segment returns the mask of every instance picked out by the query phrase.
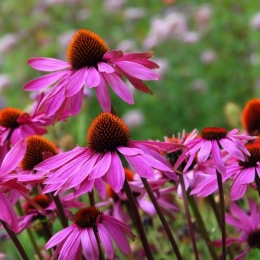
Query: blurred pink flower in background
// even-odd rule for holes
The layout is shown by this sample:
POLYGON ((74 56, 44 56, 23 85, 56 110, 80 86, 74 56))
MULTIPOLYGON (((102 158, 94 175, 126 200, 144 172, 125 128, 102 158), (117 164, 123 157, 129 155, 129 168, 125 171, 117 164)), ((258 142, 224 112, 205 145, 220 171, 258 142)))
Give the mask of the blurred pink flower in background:
POLYGON ((260 12, 257 13, 251 18, 250 23, 251 28, 258 30, 260 30, 260 12))
POLYGON ((210 49, 205 49, 205 50, 201 52, 200 56, 200 60, 204 63, 206 64, 210 64, 216 60, 216 52, 214 50, 210 49))
POLYGON ((144 120, 144 115, 142 111, 137 109, 132 109, 134 110, 130 110, 123 115, 122 118, 123 120, 129 128, 129 129, 133 129, 143 124, 144 120))

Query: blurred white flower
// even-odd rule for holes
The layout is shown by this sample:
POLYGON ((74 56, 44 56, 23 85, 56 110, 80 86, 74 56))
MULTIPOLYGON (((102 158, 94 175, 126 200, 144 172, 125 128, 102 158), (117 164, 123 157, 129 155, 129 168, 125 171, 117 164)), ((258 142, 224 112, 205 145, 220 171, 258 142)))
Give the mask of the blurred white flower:
POLYGON ((126 39, 120 42, 119 43, 117 46, 117 48, 123 51, 124 52, 133 52, 136 48, 136 44, 134 40, 128 39, 126 39))
POLYGON ((251 17, 250 24, 253 29, 260 30, 260 12, 256 13, 252 18, 251 17))
POLYGON ((85 9, 82 9, 78 11, 77 14, 77 19, 78 21, 82 21, 85 22, 90 16, 91 12, 89 10, 85 9))
POLYGON ((177 12, 172 12, 168 14, 163 18, 153 18, 151 22, 151 26, 150 31, 147 38, 144 41, 144 46, 149 49, 159 44, 160 43, 169 39, 182 39, 184 34, 187 32, 187 27, 186 20, 185 16, 181 13, 177 12))
POLYGON ((70 42, 72 37, 75 33, 75 32, 73 29, 72 31, 68 31, 59 35, 58 38, 59 47, 60 46, 66 48, 68 47, 69 42, 70 42))
POLYGON ((126 1, 124 0, 107 0, 105 1, 104 2, 104 8, 108 11, 112 11, 112 12, 116 11, 120 11, 123 7, 126 1))
POLYGON ((9 76, 6 74, 0 74, 0 91, 4 89, 10 85, 11 84, 11 80, 9 76))
POLYGON ((7 52, 12 49, 15 45, 17 43, 18 39, 17 35, 13 33, 8 33, 10 34, 7 34, 0 38, 0 54, 7 52))
POLYGON ((189 31, 185 33, 184 33, 182 37, 182 41, 185 43, 195 43, 199 41, 199 34, 196 32, 189 31))
POLYGON ((122 117, 123 120, 130 129, 136 128, 137 127, 141 125, 144 121, 144 115, 142 111, 138 109, 134 109, 125 113, 122 117))
POLYGON ((215 61, 216 59, 216 52, 214 50, 210 49, 207 49, 203 51, 200 56, 200 60, 204 63, 209 64, 215 61))
POLYGON ((145 9, 143 8, 136 8, 132 7, 130 8, 126 8, 124 11, 124 16, 126 20, 134 20, 139 19, 145 17, 146 13, 145 9))
POLYGON ((210 5, 206 4, 202 6, 201 6, 195 14, 195 18, 198 24, 199 28, 199 29, 204 30, 208 27, 208 24, 210 19, 212 15, 212 9, 210 5))

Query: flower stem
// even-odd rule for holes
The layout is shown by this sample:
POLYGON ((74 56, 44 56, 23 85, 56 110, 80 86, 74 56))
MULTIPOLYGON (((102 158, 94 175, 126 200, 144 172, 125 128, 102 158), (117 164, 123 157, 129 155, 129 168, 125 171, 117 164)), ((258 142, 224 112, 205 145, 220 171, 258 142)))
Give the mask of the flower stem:
POLYGON ((217 177, 219 192, 219 196, 220 214, 221 229, 222 237, 222 260, 226 260, 226 252, 227 254, 226 247, 226 235, 225 218, 225 213, 224 196, 222 180, 222 176, 217 170, 217 177))
POLYGON ((64 228, 68 227, 68 221, 66 216, 65 213, 63 206, 60 199, 59 195, 54 196, 54 193, 50 193, 51 196, 56 206, 59 216, 60 221, 62 225, 64 228))
POLYGON ((218 223, 219 228, 221 227, 221 223, 219 214, 218 207, 214 198, 213 195, 209 195, 208 197, 207 195, 207 199, 211 207, 212 208, 215 215, 216 219, 218 223))
POLYGON ((257 173, 255 173, 255 181, 257 188, 257 190, 260 198, 260 179, 257 173))
POLYGON ((179 174, 179 178, 181 186, 183 198, 185 211, 186 212, 186 216, 189 228, 189 230, 191 238, 194 254, 196 260, 200 259, 199 258, 198 250, 197 248, 194 231, 191 219, 190 210, 189 212, 188 198, 187 193, 185 189, 184 179, 182 174, 179 174))
POLYGON ((154 259, 148 242, 143 226, 141 218, 137 207, 136 202, 130 187, 128 182, 125 178, 124 185, 124 190, 128 199, 130 206, 134 216, 135 223, 141 239, 146 256, 148 260, 152 260, 154 259))
POLYGON ((152 190, 147 180, 148 179, 142 178, 141 179, 148 194, 153 204, 160 219, 164 228, 169 239, 176 256, 178 260, 182 260, 182 257, 179 250, 176 242, 174 238, 167 222, 156 199, 152 190))
MULTIPOLYGON (((44 260, 44 259, 42 255, 40 250, 39 249, 32 232, 30 228, 27 228, 26 231, 35 251, 35 252, 37 255, 39 259, 40 260, 44 260)), ((19 200, 16 204, 16 207, 18 212, 20 216, 24 215, 23 212, 20 201, 19 200)))
POLYGON ((92 191, 88 193, 90 206, 91 206, 95 207, 95 203, 93 189, 92 191))
POLYGON ((1 220, 0 221, 6 231, 10 237, 12 241, 16 247, 21 256, 23 260, 29 260, 29 259, 23 247, 17 237, 15 233, 11 230, 9 228, 5 222, 1 220))
POLYGON ((207 231, 202 217, 199 210, 198 209, 197 205, 193 196, 188 196, 188 200, 190 205, 199 227, 199 231, 207 246, 213 260, 218 260, 218 257, 213 247, 209 244, 211 241, 209 235, 207 231))

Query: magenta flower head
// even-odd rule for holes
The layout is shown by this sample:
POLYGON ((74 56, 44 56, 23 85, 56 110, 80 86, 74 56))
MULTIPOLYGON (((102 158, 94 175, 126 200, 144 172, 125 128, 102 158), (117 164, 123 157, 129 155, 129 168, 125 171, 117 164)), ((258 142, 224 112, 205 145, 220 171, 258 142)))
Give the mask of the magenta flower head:
POLYGON ((260 143, 255 143, 251 144, 247 144, 245 145, 251 156, 246 159, 248 160, 244 161, 239 160, 233 164, 227 167, 227 171, 228 175, 233 175, 234 180, 233 181, 231 186, 230 195, 231 200, 237 200, 243 197, 247 189, 248 185, 254 182, 256 173, 260 178, 260 143))
POLYGON ((152 93, 142 80, 159 80, 158 76, 150 69, 158 68, 158 65, 148 59, 152 57, 152 52, 138 53, 124 53, 119 50, 110 50, 106 43, 99 36, 92 32, 84 29, 79 29, 74 35, 69 45, 67 54, 68 62, 50 58, 33 58, 29 60, 29 65, 33 67, 34 69, 53 73, 43 76, 28 83, 24 86, 24 90, 35 91, 50 86, 54 84, 54 86, 47 96, 42 104, 43 107, 50 106, 53 113, 70 106, 73 116, 79 112, 84 94, 84 85, 90 88, 94 88, 96 91, 97 98, 103 110, 107 112, 111 112, 111 101, 108 87, 108 83, 113 90, 121 99, 130 104, 135 103, 131 93, 121 78, 124 75, 136 89, 146 93, 152 93))
POLYGON ((123 187, 125 176, 124 169, 120 157, 122 154, 136 173, 145 178, 154 179, 154 172, 153 168, 164 172, 171 179, 177 180, 177 176, 173 171, 169 162, 159 152, 164 151, 183 148, 183 145, 153 141, 135 141, 130 139, 130 133, 125 123, 118 116, 105 112, 99 115, 91 124, 87 133, 87 137, 88 147, 81 148, 77 147, 71 151, 60 154, 46 160, 35 167, 34 170, 45 171, 53 171, 48 174, 48 179, 44 182, 46 185, 44 192, 58 191, 56 193, 67 190, 75 187, 77 191, 75 197, 92 190, 95 181, 102 177, 112 188, 115 192, 119 192, 123 187))
POLYGON ((61 120, 65 119, 68 115, 66 111, 58 116, 54 119, 53 117, 46 118, 44 112, 38 110, 40 104, 45 94, 41 94, 39 98, 34 104, 31 112, 26 112, 22 110, 15 108, 3 108, 0 112, 0 145, 3 145, 5 141, 10 140, 11 146, 30 135, 42 135, 47 133, 46 126, 50 125, 55 121, 61 120))
POLYGON ((98 240, 101 243, 108 259, 114 259, 114 253, 115 255, 112 238, 119 248, 125 255, 129 255, 131 253, 131 249, 127 237, 134 241, 135 235, 132 233, 130 228, 122 222, 110 216, 105 215, 95 207, 86 207, 78 211, 73 217, 74 223, 70 226, 62 230, 53 236, 47 243, 45 248, 49 249, 57 245, 57 248, 52 256, 51 260, 55 259, 59 253, 59 260, 67 259, 82 260, 82 249, 87 260, 95 260, 99 259, 98 240))
MULTIPOLYGON (((259 241, 260 233, 260 214, 259 207, 251 200, 249 200, 249 214, 237 206, 237 204, 233 202, 231 203, 230 210, 231 214, 226 213, 225 217, 228 224, 236 228, 236 233, 240 232, 239 237, 235 238, 227 238, 227 246, 228 246, 235 242, 246 244, 247 248, 233 260, 242 260, 249 251, 253 249, 260 249, 260 239, 259 241)), ((222 242, 221 243, 221 239, 211 242, 212 245, 220 247, 222 242)))
POLYGON ((226 174, 226 167, 224 162, 221 156, 221 148, 223 149, 236 158, 242 161, 245 161, 245 155, 250 156, 250 154, 245 147, 243 141, 254 139, 256 138, 244 135, 237 135, 239 130, 235 129, 229 132, 228 133, 226 129, 218 127, 207 127, 202 130, 201 136, 195 139, 188 145, 189 150, 186 154, 190 155, 189 161, 193 161, 194 157, 197 155, 198 162, 205 162, 209 157, 211 155, 215 166, 218 172, 222 174, 226 174))

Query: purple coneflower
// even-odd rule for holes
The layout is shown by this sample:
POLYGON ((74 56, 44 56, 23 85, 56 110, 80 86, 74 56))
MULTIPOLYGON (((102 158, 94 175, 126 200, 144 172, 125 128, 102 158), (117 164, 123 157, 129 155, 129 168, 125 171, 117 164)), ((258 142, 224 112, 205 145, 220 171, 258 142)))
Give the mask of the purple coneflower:
POLYGON ((81 193, 90 191, 89 187, 93 187, 94 181, 103 178, 112 188, 115 192, 119 192, 123 186, 125 178, 125 172, 121 161, 120 156, 123 155, 135 172, 142 177, 152 179, 154 178, 154 172, 153 168, 164 172, 170 178, 176 180, 177 178, 168 161, 160 154, 160 150, 163 151, 178 149, 182 148, 182 145, 153 141, 135 141, 130 139, 130 134, 128 129, 124 122, 117 116, 109 113, 101 113, 91 124, 88 130, 87 135, 88 147, 77 147, 71 151, 60 154, 46 160, 35 167, 35 170, 44 171, 53 171, 48 174, 48 178, 45 182, 46 186, 44 192, 56 191, 56 193, 67 190, 71 188, 81 186, 81 193))
MULTIPOLYGON (((231 214, 227 213, 225 214, 226 222, 230 225, 236 228, 236 232, 240 232, 240 236, 237 238, 226 238, 227 246, 231 245, 233 242, 244 243, 248 245, 244 252, 235 257, 233 260, 242 260, 249 251, 253 249, 260 249, 260 239, 259 241, 260 233, 260 214, 259 207, 251 200, 249 200, 249 209, 250 213, 248 214, 240 208, 233 202, 231 203, 230 210, 231 214)), ((221 240, 212 241, 212 245, 221 246, 221 240)))
POLYGON ((67 259, 71 259, 78 260, 82 259, 82 249, 87 260, 95 260, 99 258, 98 240, 101 243, 108 259, 114 259, 114 250, 112 238, 119 248, 125 255, 129 255, 131 253, 131 249, 127 237, 134 241, 135 235, 132 233, 130 228, 122 222, 110 216, 105 215, 95 207, 86 207, 78 211, 73 217, 74 223, 70 226, 57 233, 50 239, 46 245, 46 249, 49 249, 57 245, 58 246, 53 255, 51 260, 56 258, 59 253, 58 260, 67 259))
POLYGON ((245 155, 250 156, 250 154, 245 147, 243 141, 254 139, 254 137, 243 135, 237 135, 239 129, 234 129, 228 133, 226 129, 218 127, 207 127, 202 130, 201 136, 195 139, 187 145, 189 149, 187 153, 190 156, 189 160, 193 161, 193 158, 197 155, 198 162, 204 162, 208 159, 211 153, 214 164, 218 172, 222 174, 226 174, 226 167, 224 162, 221 156, 221 147, 230 154, 241 161, 245 161, 245 155))
POLYGON ((254 143, 252 144, 246 144, 246 148, 247 148, 250 154, 250 158, 249 156, 246 161, 241 161, 239 160, 232 165, 228 166, 227 169, 228 174, 234 176, 234 179, 231 186, 230 195, 231 200, 237 200, 243 197, 247 189, 248 184, 251 184, 255 179, 256 173, 260 178, 260 144, 258 143, 254 143))
POLYGON ((103 110, 107 112, 111 112, 111 101, 108 87, 108 83, 113 90, 121 99, 130 104, 135 103, 131 93, 121 78, 123 74, 137 90, 147 93, 152 93, 142 80, 159 80, 158 76, 150 69, 158 68, 158 65, 149 60, 153 54, 152 52, 138 53, 124 53, 119 50, 110 50, 106 43, 99 36, 92 32, 84 29, 79 29, 73 36, 68 48, 67 57, 69 62, 51 58, 33 58, 29 60, 29 65, 33 67, 34 69, 53 73, 43 76, 28 83, 24 87, 25 90, 32 91, 38 90, 50 86, 54 84, 54 86, 42 103, 42 107, 51 106, 51 109, 47 108, 47 110, 55 112, 70 106, 73 115, 76 115, 80 109, 83 97, 83 89, 85 84, 90 88, 95 88, 96 92, 97 98, 103 110))

